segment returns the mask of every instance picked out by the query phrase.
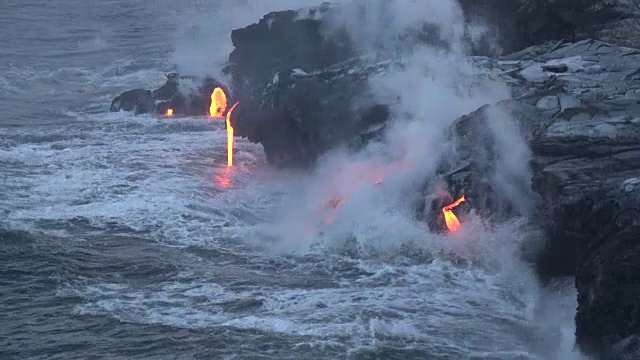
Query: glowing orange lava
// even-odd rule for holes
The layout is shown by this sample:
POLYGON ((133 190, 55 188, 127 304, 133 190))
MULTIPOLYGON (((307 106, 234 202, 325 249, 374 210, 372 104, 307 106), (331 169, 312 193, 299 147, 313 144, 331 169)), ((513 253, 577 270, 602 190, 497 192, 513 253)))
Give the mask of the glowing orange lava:
POLYGON ((456 216, 452 211, 452 209, 460 204, 465 201, 465 196, 463 195, 457 200, 451 204, 442 208, 442 211, 444 215, 446 224, 448 229, 453 232, 458 231, 460 227, 460 223, 456 216))
POLYGON ((233 166, 233 148, 234 134, 234 130, 230 122, 232 113, 235 108, 240 102, 236 102, 227 113, 226 115, 227 137, 227 149, 228 167, 233 166))
POLYGON ((213 117, 222 117, 224 114, 227 107, 227 100, 225 92, 220 88, 216 87, 211 95, 210 116, 213 117))
POLYGON ((171 108, 167 109, 166 114, 166 116, 171 117, 173 116, 173 110, 174 109, 171 108))

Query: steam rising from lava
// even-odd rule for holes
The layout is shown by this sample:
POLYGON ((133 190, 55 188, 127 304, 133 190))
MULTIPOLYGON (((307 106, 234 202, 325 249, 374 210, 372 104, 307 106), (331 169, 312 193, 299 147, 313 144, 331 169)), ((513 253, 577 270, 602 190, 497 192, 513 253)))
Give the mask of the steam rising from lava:
MULTIPOLYGON (((384 139, 356 153, 343 149, 336 149, 322 159, 312 174, 278 172, 276 184, 288 195, 279 211, 268 210, 269 224, 258 229, 278 240, 269 249, 287 251, 307 251, 312 243, 322 242, 327 246, 343 244, 345 239, 354 239, 361 249, 376 248, 379 254, 391 254, 400 246, 412 241, 428 248, 454 250, 462 256, 476 250, 501 265, 505 277, 535 297, 538 290, 527 269, 516 258, 518 231, 512 224, 502 225, 488 232, 473 216, 460 226, 455 237, 430 234, 424 221, 415 219, 415 201, 424 201, 421 194, 425 179, 433 179, 440 159, 452 155, 456 148, 444 135, 455 119, 489 103, 494 103, 510 96, 505 84, 475 77, 479 71, 465 57, 467 49, 462 11, 455 0, 426 1, 420 0, 354 0, 325 31, 332 32, 346 29, 363 51, 384 57, 401 49, 408 60, 404 67, 370 80, 377 101, 391 105, 393 121, 384 139), (440 29, 440 38, 447 46, 434 47, 403 42, 403 35, 421 26, 425 21, 440 29), (363 168, 375 173, 390 164, 404 165, 370 180, 363 168)), ((189 14, 172 59, 182 72, 200 75, 208 74, 221 79, 218 72, 222 68, 232 48, 229 38, 230 31, 257 21, 269 11, 297 8, 320 4, 323 0, 246 0, 242 3, 235 0, 208 2, 212 10, 189 14)), ((514 184, 528 178, 529 153, 520 134, 504 120, 507 114, 493 113, 490 128, 496 138, 499 162, 492 180, 515 198, 519 197, 524 186, 514 184)), ((482 34, 483 28, 472 28, 471 34, 482 34)), ((249 237, 263 244, 264 237, 249 237)))
POLYGON ((398 48, 407 50, 404 66, 370 80, 370 86, 377 101, 391 106, 393 119, 384 139, 357 153, 351 153, 343 149, 333 151, 321 160, 313 175, 305 179, 306 189, 289 204, 292 211, 283 208, 282 220, 288 230, 282 237, 291 239, 284 247, 308 246, 299 239, 308 238, 306 229, 300 233, 291 231, 293 222, 314 224, 325 220, 317 218, 317 207, 321 207, 337 195, 349 199, 333 211, 331 225, 322 230, 329 241, 341 241, 355 234, 360 243, 377 247, 393 247, 410 239, 423 239, 429 236, 426 224, 421 220, 415 221, 414 211, 415 201, 425 201, 415 196, 421 193, 424 180, 434 178, 440 158, 453 155, 455 148, 445 135, 450 126, 458 117, 467 114, 488 103, 494 103, 510 96, 506 85, 477 76, 479 70, 468 61, 465 44, 464 20, 462 11, 455 1, 356 0, 346 7, 326 31, 346 29, 364 52, 385 57, 398 48), (403 43, 403 35, 426 22, 434 24, 441 29, 442 40, 447 42, 447 48, 403 43), (362 181, 363 167, 375 172, 379 167, 402 163, 403 167, 383 175, 383 180, 362 181))

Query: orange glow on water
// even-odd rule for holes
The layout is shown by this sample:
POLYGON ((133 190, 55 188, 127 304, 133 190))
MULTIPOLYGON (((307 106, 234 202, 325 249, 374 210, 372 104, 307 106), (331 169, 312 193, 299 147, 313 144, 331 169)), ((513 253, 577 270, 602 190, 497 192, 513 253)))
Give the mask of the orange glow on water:
POLYGON ((231 188, 232 184, 232 180, 231 173, 232 169, 228 167, 227 168, 223 168, 221 172, 216 174, 214 177, 214 180, 217 187, 221 189, 227 189, 231 188))

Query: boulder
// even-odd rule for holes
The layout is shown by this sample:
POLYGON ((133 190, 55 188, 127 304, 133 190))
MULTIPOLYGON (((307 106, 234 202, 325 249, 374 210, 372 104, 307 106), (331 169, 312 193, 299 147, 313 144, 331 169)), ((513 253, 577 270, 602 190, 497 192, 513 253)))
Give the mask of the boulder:
POLYGON ((153 110, 155 106, 152 94, 152 91, 145 89, 139 88, 126 91, 113 99, 110 108, 110 112, 127 111, 134 111, 135 114, 147 113, 153 110))

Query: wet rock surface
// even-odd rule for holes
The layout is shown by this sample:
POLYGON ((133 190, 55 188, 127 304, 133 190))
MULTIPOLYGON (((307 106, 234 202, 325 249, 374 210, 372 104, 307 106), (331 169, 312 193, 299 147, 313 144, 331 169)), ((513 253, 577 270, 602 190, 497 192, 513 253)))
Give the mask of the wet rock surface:
POLYGON ((288 71, 279 71, 274 74, 271 81, 263 90, 259 103, 249 102, 238 110, 237 121, 234 125, 240 135, 262 144, 268 161, 274 166, 283 167, 306 167, 314 163, 320 155, 335 147, 342 146, 358 147, 381 132, 389 115, 388 106, 375 103, 368 87, 368 80, 385 71, 391 64, 386 62, 367 65, 355 60, 350 64, 337 66, 309 73, 299 68, 288 71))
POLYGON ((516 16, 520 25, 518 31, 520 44, 527 46, 540 43, 547 40, 565 39, 571 41, 581 40, 587 38, 592 38, 623 46, 640 47, 638 21, 640 10, 637 0, 522 0, 516 16))
MULTIPOLYGON (((515 216, 525 216, 538 226, 532 232, 546 240, 543 251, 531 252, 542 280, 565 275, 575 275, 579 306, 576 317, 577 342, 584 351, 604 358, 621 359, 632 357, 637 348, 633 339, 640 334, 639 288, 640 252, 637 248, 640 237, 638 191, 640 169, 640 50, 594 39, 569 42, 560 38, 575 39, 588 34, 604 34, 616 24, 636 17, 634 8, 612 1, 606 6, 593 3, 575 19, 598 18, 580 25, 559 10, 555 14, 556 28, 544 25, 537 29, 547 34, 528 33, 536 39, 557 39, 497 58, 477 57, 469 59, 485 69, 488 76, 499 78, 511 86, 513 99, 487 105, 456 121, 448 135, 457 142, 456 156, 442 160, 440 179, 450 194, 446 198, 436 197, 420 211, 432 230, 443 231, 439 209, 464 193, 468 198, 459 211, 477 210, 485 219, 497 222, 515 216), (508 163, 496 156, 503 140, 495 129, 505 126, 518 128, 531 153, 530 177, 522 177, 523 171, 508 172, 508 163), (610 14, 597 18, 597 12, 610 14)), ((299 68, 277 71, 258 97, 260 105, 253 113, 263 125, 247 127, 257 129, 253 139, 262 142, 271 161, 284 166, 291 163, 308 165, 324 151, 351 141, 375 125, 383 129, 388 115, 383 111, 371 111, 377 104, 361 100, 367 98, 366 79, 387 70, 383 63, 373 63, 357 59, 328 68, 309 71, 299 68), (353 104, 361 105, 360 112, 353 112, 353 104), (336 138, 336 128, 344 131, 336 138)), ((520 16, 548 13, 561 4, 551 3, 544 11, 529 1, 530 8, 519 8, 520 16)), ((633 39, 622 37, 614 40, 619 44, 633 44, 633 39)), ((434 194, 434 188, 426 188, 424 197, 434 194)))
MULTIPOLYGON (((532 47, 506 57, 486 62, 492 71, 512 86, 513 100, 486 106, 456 122, 451 136, 459 139, 457 159, 449 159, 449 168, 464 168, 464 164, 475 164, 447 177, 449 189, 466 189, 470 204, 493 217, 517 215, 533 216, 535 223, 542 224, 547 240, 546 247, 536 260, 539 272, 543 279, 561 275, 575 275, 579 306, 576 318, 578 344, 586 351, 619 359, 627 348, 610 339, 621 339, 640 334, 640 277, 640 185, 640 76, 640 51, 594 40, 532 47), (527 209, 518 209, 517 204, 498 184, 491 174, 500 161, 492 156, 497 141, 488 121, 492 116, 502 122, 509 122, 518 127, 532 150, 531 183, 536 211, 528 214, 527 209)), ((511 179, 508 183, 517 184, 523 179, 511 179)), ((527 194, 525 186, 520 188, 519 194, 527 194)))
POLYGON ((588 208, 582 211, 588 214, 580 220, 581 229, 575 229, 582 233, 582 241, 578 243, 578 264, 576 276, 576 286, 578 290, 578 307, 576 317, 576 335, 583 348, 592 352, 609 354, 610 358, 626 358, 621 355, 640 354, 638 341, 628 341, 640 333, 640 301, 640 273, 638 273, 640 253, 640 177, 626 179, 617 187, 590 193, 581 205, 588 208))
MULTIPOLYGON (((640 189, 640 49, 639 7, 635 0, 525 0, 510 2, 485 0, 477 2, 461 1, 468 18, 500 19, 500 27, 513 30, 508 38, 502 37, 503 48, 516 51, 500 57, 469 57, 489 75, 510 84, 513 99, 485 106, 455 121, 448 136, 456 141, 456 155, 442 160, 438 182, 447 186, 450 198, 437 198, 420 210, 433 230, 441 230, 442 221, 423 214, 438 210, 465 192, 467 200, 460 208, 477 210, 486 220, 498 222, 516 216, 525 216, 540 226, 546 240, 545 249, 534 258, 542 279, 575 274, 578 293, 577 340, 582 349, 605 358, 622 359, 636 351, 640 329, 640 189), (498 156, 500 146, 509 146, 496 129, 506 125, 519 130, 532 162, 524 165, 529 172, 509 171, 509 162, 498 156)), ((308 166, 328 150, 342 146, 359 147, 384 131, 390 110, 374 100, 367 81, 400 63, 375 61, 355 53, 346 38, 324 39, 320 22, 330 8, 322 7, 301 17, 299 12, 270 13, 257 23, 231 34, 236 49, 230 56, 231 91, 240 104, 233 120, 237 135, 262 144, 269 162, 277 166, 308 166)), ((208 109, 208 97, 216 83, 214 79, 197 89, 189 102, 181 91, 175 92, 169 78, 165 90, 134 89, 113 100, 112 108, 146 113, 153 103, 156 112, 169 102, 178 109, 185 102, 198 105, 184 108, 208 109)), ((434 188, 425 188, 425 196, 434 193, 434 188)))
POLYGON ((231 75, 234 88, 249 97, 262 95, 262 87, 271 82, 274 74, 278 71, 285 72, 297 68, 303 69, 308 72, 319 70, 353 58, 356 54, 348 37, 340 34, 328 34, 323 28, 323 21, 332 8, 326 3, 321 6, 296 10, 274 12, 267 14, 257 22, 244 28, 233 30, 230 37, 235 48, 229 56, 229 65, 228 70, 231 75))

